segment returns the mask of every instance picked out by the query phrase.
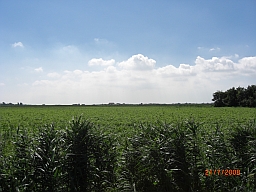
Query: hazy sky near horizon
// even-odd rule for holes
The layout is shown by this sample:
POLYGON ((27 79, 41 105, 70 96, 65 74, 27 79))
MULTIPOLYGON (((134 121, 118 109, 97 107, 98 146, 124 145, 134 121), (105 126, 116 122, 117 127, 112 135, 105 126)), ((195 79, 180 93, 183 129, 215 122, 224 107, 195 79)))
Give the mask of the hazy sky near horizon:
POLYGON ((245 87, 256 83, 256 0, 199 1, 145 0, 134 1, 112 0, 101 1, 97 0, 59 1, 61 0, 27 1, 10 0, 8 1, 0 1, 0 102, 21 102, 29 104, 62 104, 83 103, 87 104, 116 102, 125 103, 165 103, 188 102, 211 102, 213 92, 240 86, 245 87))

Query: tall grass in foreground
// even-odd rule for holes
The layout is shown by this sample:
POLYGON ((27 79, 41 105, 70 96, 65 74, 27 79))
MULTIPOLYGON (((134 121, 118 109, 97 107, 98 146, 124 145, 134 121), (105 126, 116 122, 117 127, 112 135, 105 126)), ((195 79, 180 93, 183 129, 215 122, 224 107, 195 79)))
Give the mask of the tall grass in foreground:
POLYGON ((247 124, 237 125, 228 128, 229 133, 223 131, 222 125, 216 124, 211 130, 202 124, 190 120, 173 124, 162 123, 134 125, 134 135, 128 138, 116 138, 117 135, 107 135, 102 132, 103 129, 80 117, 72 120, 66 128, 60 129, 53 124, 46 125, 39 127, 35 133, 28 132, 26 128, 18 127, 15 133, 5 129, 8 133, 0 135, 0 191, 127 191, 135 192, 195 191, 256 191, 256 120, 247 124), (205 170, 217 170, 235 169, 240 170, 241 176, 210 175, 205 177, 205 170), (122 139, 124 144, 118 143, 122 139))
POLYGON ((95 128, 90 122, 86 121, 81 121, 81 118, 72 121, 72 129, 67 131, 67 140, 70 147, 67 154, 67 166, 68 178, 67 182, 69 185, 68 189, 72 191, 102 191, 109 190, 115 187, 116 179, 114 171, 115 171, 116 159, 117 155, 116 154, 115 147, 113 144, 113 139, 103 134, 100 130, 95 128))
POLYGON ((191 120, 180 124, 172 125, 161 124, 155 125, 141 125, 137 128, 141 131, 133 137, 128 139, 123 155, 123 162, 121 178, 123 182, 122 189, 126 191, 158 191, 162 192, 167 191, 256 191, 256 165, 255 161, 256 137, 256 122, 241 126, 234 128, 230 128, 231 132, 230 137, 226 137, 222 131, 220 125, 216 124, 215 129, 211 130, 212 134, 206 134, 200 125, 191 120), (241 170, 241 176, 231 176, 219 175, 216 173, 205 177, 205 170, 241 170))
POLYGON ((26 130, 17 130, 12 137, 14 151, 6 155, 2 152, 4 148, 3 141, 0 139, 0 191, 58 191, 104 191, 114 187, 116 182, 114 171, 116 163, 116 159, 115 148, 111 138, 98 131, 96 126, 85 120, 80 118, 74 119, 66 130, 57 130, 53 124, 40 127, 37 133, 29 135, 26 130))

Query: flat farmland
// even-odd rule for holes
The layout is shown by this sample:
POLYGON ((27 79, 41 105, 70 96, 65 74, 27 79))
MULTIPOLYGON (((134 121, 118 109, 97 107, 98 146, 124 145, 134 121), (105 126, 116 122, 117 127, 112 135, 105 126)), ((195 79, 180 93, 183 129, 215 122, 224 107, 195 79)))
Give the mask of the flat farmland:
POLYGON ((0 191, 66 191, 202 191, 256 191, 256 108, 228 107, 214 107, 206 105, 114 105, 100 105, 96 106, 0 106, 0 191))
POLYGON ((19 126, 31 128, 47 124, 53 123, 59 126, 64 126, 74 117, 83 116, 83 118, 88 119, 93 123, 103 127, 112 131, 116 129, 120 132, 120 129, 127 129, 135 124, 147 123, 154 124, 159 121, 167 123, 175 123, 191 119, 199 123, 210 126, 217 123, 224 126, 232 124, 246 123, 250 120, 256 119, 256 108, 243 108, 239 107, 235 108, 231 107, 216 108, 211 106, 185 106, 179 105, 181 106, 20 106, 0 107, 0 123, 1 131, 10 127, 15 127, 19 126))

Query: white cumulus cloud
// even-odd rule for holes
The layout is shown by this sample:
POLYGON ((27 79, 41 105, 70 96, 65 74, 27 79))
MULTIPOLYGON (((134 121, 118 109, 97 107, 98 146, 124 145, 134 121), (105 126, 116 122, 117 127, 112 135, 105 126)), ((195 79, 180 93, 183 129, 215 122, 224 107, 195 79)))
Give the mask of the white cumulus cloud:
POLYGON ((70 45, 62 47, 61 51, 65 53, 72 54, 79 52, 79 50, 76 46, 72 45, 70 45))
POLYGON ((126 61, 120 62, 118 65, 120 68, 130 70, 149 70, 153 69, 156 63, 156 61, 147 57, 142 55, 143 54, 136 54, 138 55, 134 55, 126 61))
POLYGON ((35 81, 32 85, 34 86, 38 86, 38 85, 40 86, 43 85, 41 86, 45 85, 49 85, 55 83, 53 81, 47 80, 39 80, 35 81))
POLYGON ((56 72, 51 72, 53 73, 48 73, 47 76, 51 78, 56 78, 60 77, 60 74, 56 72))
POLYGON ((88 62, 89 67, 90 66, 107 66, 114 65, 115 61, 114 59, 106 60, 104 60, 101 58, 98 59, 94 58, 92 59, 88 62))
POLYGON ((220 51, 220 48, 218 47, 216 48, 211 48, 209 49, 210 53, 212 51, 220 51))
POLYGON ((112 66, 108 66, 106 69, 106 72, 109 73, 116 73, 117 71, 116 67, 112 66))
POLYGON ((34 71, 39 72, 43 72, 43 68, 41 67, 34 69, 34 71))
POLYGON ((155 71, 160 75, 162 75, 166 77, 183 76, 187 76, 194 75, 196 74, 194 70, 194 67, 187 64, 180 64, 179 68, 172 65, 168 65, 164 67, 159 68, 155 71))
POLYGON ((205 59, 199 56, 196 59, 195 63, 196 65, 196 69, 199 70, 212 72, 217 71, 230 71, 234 70, 234 65, 235 65, 233 61, 225 57, 217 58, 219 57, 213 57, 210 59, 205 59))
POLYGON ((94 42, 97 44, 108 44, 109 43, 108 40, 104 39, 96 38, 94 38, 94 42))
POLYGON ((238 70, 246 71, 250 73, 254 73, 256 77, 256 57, 245 57, 239 60, 237 65, 236 66, 238 70))
POLYGON ((15 47, 13 48, 18 47, 22 47, 23 49, 24 46, 22 42, 14 42, 16 43, 12 44, 12 47, 15 47))
POLYGON ((73 72, 74 74, 79 75, 83 73, 83 71, 79 70, 74 70, 73 72))

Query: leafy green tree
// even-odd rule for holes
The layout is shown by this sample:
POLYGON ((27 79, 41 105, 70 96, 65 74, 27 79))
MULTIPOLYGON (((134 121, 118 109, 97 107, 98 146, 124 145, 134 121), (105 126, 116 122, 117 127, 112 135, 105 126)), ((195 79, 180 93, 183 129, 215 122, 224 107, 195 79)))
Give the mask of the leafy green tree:
POLYGON ((220 91, 213 93, 213 97, 212 101, 214 101, 214 106, 217 107, 224 107, 226 106, 231 107, 235 107, 239 106, 244 107, 256 107, 256 85, 251 85, 246 88, 240 87, 236 88, 234 87, 224 92, 220 91))
POLYGON ((230 89, 225 92, 226 94, 226 99, 225 97, 224 101, 226 105, 227 106, 231 107, 232 106, 236 106, 234 107, 238 106, 237 93, 237 91, 234 87, 230 89))
POLYGON ((256 107, 256 85, 250 85, 252 86, 248 86, 245 92, 246 92, 247 98, 247 103, 249 107, 256 107))
POLYGON ((236 95, 238 102, 238 106, 246 107, 246 101, 245 88, 241 87, 239 87, 235 90, 237 90, 237 94, 236 95))
POLYGON ((217 107, 222 107, 226 106, 224 102, 224 100, 226 97, 226 96, 225 92, 219 91, 215 92, 213 95, 213 97, 212 101, 214 101, 214 106, 217 107))

